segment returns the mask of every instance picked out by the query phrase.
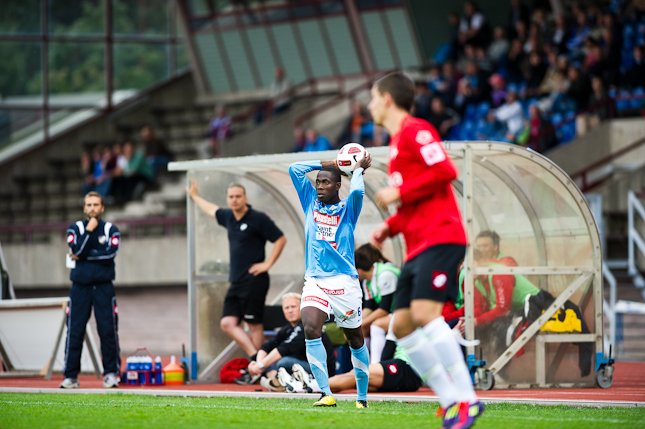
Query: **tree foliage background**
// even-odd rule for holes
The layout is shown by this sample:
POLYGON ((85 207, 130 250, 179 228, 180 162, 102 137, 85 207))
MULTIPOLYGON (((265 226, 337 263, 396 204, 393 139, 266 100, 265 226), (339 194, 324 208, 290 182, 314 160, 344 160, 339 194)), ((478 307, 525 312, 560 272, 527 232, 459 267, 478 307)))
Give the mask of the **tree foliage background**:
MULTIPOLYGON (((0 8, 0 32, 14 34, 40 34, 41 10, 41 1, 49 1, 49 13, 48 22, 50 34, 83 35, 103 35, 105 31, 104 22, 104 1, 113 1, 114 34, 158 35, 169 35, 170 0, 2 0, 0 8)), ((105 89, 105 43, 83 43, 71 41, 67 42, 49 42, 49 88, 51 94, 66 93, 98 92, 105 89)), ((168 76, 168 53, 172 46, 164 44, 120 43, 114 45, 114 89, 142 89, 168 76)), ((6 42, 0 42, 0 93, 3 97, 19 95, 39 95, 42 91, 42 71, 41 60, 42 44, 38 42, 6 42)), ((179 67, 187 65, 182 46, 178 50, 179 67)))

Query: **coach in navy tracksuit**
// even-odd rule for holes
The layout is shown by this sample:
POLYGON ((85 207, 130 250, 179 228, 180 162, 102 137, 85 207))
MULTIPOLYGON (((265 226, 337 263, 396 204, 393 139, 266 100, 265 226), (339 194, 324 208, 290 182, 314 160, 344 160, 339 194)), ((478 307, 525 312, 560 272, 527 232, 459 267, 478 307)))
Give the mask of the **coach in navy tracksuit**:
POLYGON ((120 242, 120 234, 116 226, 100 219, 104 207, 101 195, 95 192, 90 192, 84 198, 84 211, 88 219, 71 224, 67 231, 67 240, 70 250, 68 264, 71 268, 70 278, 72 283, 68 308, 68 332, 65 351, 64 380, 60 388, 79 388, 78 377, 83 343, 86 327, 93 307, 101 343, 101 351, 104 370, 104 387, 118 387, 119 383, 120 364, 118 334, 118 313, 114 288, 112 281, 115 277, 115 268, 114 259, 118 251, 120 242))

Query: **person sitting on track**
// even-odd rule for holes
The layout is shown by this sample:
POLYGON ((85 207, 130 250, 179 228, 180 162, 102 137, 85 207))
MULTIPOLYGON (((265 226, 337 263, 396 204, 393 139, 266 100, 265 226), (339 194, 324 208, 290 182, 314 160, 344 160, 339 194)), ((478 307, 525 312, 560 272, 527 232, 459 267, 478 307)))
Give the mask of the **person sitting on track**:
MULTIPOLYGON (((300 364, 307 372, 311 372, 306 356, 304 331, 301 319, 300 305, 301 295, 296 293, 287 293, 282 298, 282 308, 287 324, 279 331, 275 337, 265 342, 257 353, 256 360, 251 362, 248 367, 247 373, 251 380, 247 377, 241 382, 234 380, 237 384, 251 384, 262 376, 261 385, 269 390, 284 390, 276 381, 276 377, 280 368, 285 368, 290 372, 293 364, 300 364)), ((335 367, 335 358, 331 341, 327 335, 323 333, 322 340, 328 355, 327 364, 333 374, 335 367)))
POLYGON ((385 318, 384 324, 388 326, 394 303, 394 298, 400 271, 397 267, 390 263, 382 254, 380 250, 368 243, 359 247, 355 252, 355 259, 356 267, 363 290, 363 321, 362 328, 365 337, 370 337, 370 363, 378 363, 385 345, 387 329, 382 329, 379 325, 373 323, 382 318, 385 318))

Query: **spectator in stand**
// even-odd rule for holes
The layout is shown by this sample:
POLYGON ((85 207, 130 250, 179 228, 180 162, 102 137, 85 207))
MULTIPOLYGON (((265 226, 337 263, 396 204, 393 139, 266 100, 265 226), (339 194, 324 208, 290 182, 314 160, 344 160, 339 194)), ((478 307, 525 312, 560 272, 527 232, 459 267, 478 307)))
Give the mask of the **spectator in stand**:
POLYGON ((538 107, 538 103, 532 103, 529 107, 529 121, 528 119, 529 134, 527 142, 525 146, 530 148, 538 152, 542 153, 549 149, 557 144, 555 129, 549 120, 542 115, 538 107))
POLYGON ((318 135, 317 131, 312 128, 308 128, 305 134, 305 143, 304 150, 305 152, 320 151, 330 150, 333 149, 329 141, 326 137, 318 135))
POLYGON ((426 119, 430 123, 438 130, 443 140, 446 139, 451 128, 460 121, 459 115, 452 109, 446 107, 442 98, 438 96, 432 97, 431 108, 426 119))
POLYGON ((546 42, 549 32, 549 26, 547 22, 545 11, 541 9, 537 9, 533 12, 532 19, 532 23, 537 25, 540 37, 543 42, 546 42))
POLYGON ((519 134, 523 129, 524 114, 522 106, 518 99, 518 95, 516 91, 509 88, 507 95, 506 102, 495 110, 495 118, 506 126, 507 130, 506 139, 510 142, 515 142, 519 134))
POLYGON ((466 109, 469 105, 479 102, 479 97, 475 93, 471 85, 469 80, 461 78, 458 84, 457 93, 454 100, 454 107, 460 115, 464 115, 466 109))
POLYGON ((529 8, 520 0, 511 0, 510 3, 511 7, 509 17, 509 22, 508 26, 511 36, 517 37, 516 29, 518 22, 522 22, 528 25, 530 19, 530 15, 529 8))
POLYGON ((559 70, 558 57, 556 51, 552 50, 547 54, 547 59, 548 63, 546 69, 545 74, 539 87, 536 95, 542 96, 546 95, 552 91, 556 89, 556 82, 557 84, 556 75, 558 68, 559 70))
POLYGON ((536 51, 532 51, 529 56, 529 67, 525 75, 525 80, 527 84, 527 96, 533 96, 538 95, 540 86, 546 74, 548 68, 547 64, 544 63, 542 55, 536 51))
POLYGON ((489 40, 488 27, 486 20, 483 14, 479 11, 477 6, 474 1, 467 0, 464 4, 463 8, 464 14, 460 21, 458 38, 461 45, 471 44, 475 46, 486 46, 489 40))
POLYGON ((494 65, 487 55, 485 47, 476 47, 475 50, 475 60, 478 68, 485 76, 489 76, 494 70, 494 65))
POLYGON ((355 142, 365 145, 366 140, 371 140, 371 131, 373 126, 366 114, 365 110, 360 102, 354 102, 351 106, 351 114, 343 131, 338 139, 339 142, 355 142))
POLYGON ((458 70, 463 71, 466 67, 469 62, 476 62, 475 46, 471 44, 467 44, 463 46, 463 52, 458 61, 456 66, 458 70))
POLYGON ((294 140, 294 144, 293 148, 290 152, 300 152, 304 150, 306 142, 305 137, 304 130, 300 127, 296 127, 293 132, 294 140))
POLYGON ((528 30, 528 25, 527 23, 523 21, 519 21, 516 25, 515 32, 515 39, 519 40, 522 44, 523 45, 527 42, 529 37, 528 30))
POLYGON ((271 85, 269 95, 270 99, 264 102, 260 103, 256 112, 255 119, 256 124, 258 124, 272 115, 279 115, 288 110, 291 106, 292 99, 291 88, 291 84, 286 76, 282 67, 275 67, 274 72, 274 80, 271 85))
POLYGON ((586 53, 584 61, 584 68, 585 74, 590 75, 604 76, 604 72, 606 65, 603 57, 603 53, 597 41, 593 37, 588 37, 585 41, 585 49, 586 53))
POLYGON ((569 29, 567 20, 564 14, 556 15, 554 19, 555 26, 550 35, 550 39, 551 43, 559 53, 563 54, 568 52, 567 43, 571 36, 571 32, 569 29))
POLYGON ((601 36, 603 55, 606 61, 606 71, 605 78, 609 84, 617 84, 620 77, 620 66, 622 61, 623 31, 621 26, 616 23, 616 18, 614 14, 610 12, 606 12, 603 16, 603 26, 601 36))
POLYGON ((525 53, 529 54, 534 51, 542 51, 544 45, 542 36, 540 31, 540 27, 536 23, 532 23, 529 28, 528 38, 523 47, 525 53))
MULTIPOLYGON (((575 102, 565 95, 568 90, 570 83, 567 77, 568 73, 564 70, 558 70, 556 73, 556 82, 555 87, 548 96, 544 97, 539 100, 539 107, 542 112, 562 111, 567 109, 562 109, 563 106, 569 106, 574 105, 575 102)), ((572 106, 574 111, 576 106, 572 106)))
POLYGON ((275 78, 271 86, 270 95, 272 102, 273 115, 278 115, 289 109, 291 105, 291 83, 285 75, 284 70, 280 67, 276 67, 274 72, 275 78))
POLYGON ((589 130, 594 128, 599 125, 600 122, 610 117, 610 101, 602 79, 600 76, 592 76, 591 83, 592 92, 589 99, 588 106, 590 110, 588 114, 579 115, 576 124, 576 130, 578 135, 584 135, 589 130))
POLYGON ((430 67, 428 80, 427 85, 431 92, 438 92, 442 84, 443 80, 442 72, 441 70, 441 66, 435 64, 430 67))
POLYGON ((508 76, 507 82, 518 83, 522 81, 524 77, 524 71, 526 68, 526 62, 527 60, 526 55, 523 50, 523 44, 519 39, 515 39, 511 42, 511 46, 506 58, 504 65, 508 76))
POLYGON ((493 34, 494 38, 488 49, 488 58, 495 64, 499 64, 504 58, 507 54, 510 48, 510 44, 507 38, 503 27, 498 27, 494 28, 493 34))
POLYGON ((91 155, 89 151, 83 151, 81 155, 81 167, 83 174, 83 195, 85 195, 94 189, 94 163, 91 155))
MULTIPOLYGON (((413 116, 424 119, 428 116, 433 95, 429 88, 427 83, 423 81, 418 81, 416 84, 416 93, 414 101, 413 110, 413 116)), ((357 139, 352 141, 358 141, 357 139)))
POLYGON ((448 61, 442 65, 442 77, 440 82, 437 86, 435 92, 441 96, 445 103, 452 104, 452 103, 457 91, 457 87, 458 79, 457 72, 454 63, 450 61, 448 61))
POLYGON ((631 88, 641 87, 645 86, 645 61, 644 54, 645 48, 642 46, 635 46, 633 50, 633 65, 624 72, 623 79, 624 85, 631 88))
POLYGON ((153 182, 159 168, 163 166, 164 170, 166 166, 172 159, 172 154, 167 148, 163 140, 155 137, 152 128, 146 124, 141 130, 141 135, 143 139, 147 161, 151 168, 153 175, 153 182))
POLYGON ((230 135, 232 121, 230 116, 226 114, 226 108, 222 105, 218 105, 215 110, 215 116, 209 124, 209 129, 208 136, 210 140, 213 158, 220 156, 220 145, 223 140, 230 135))
POLYGON ((592 30, 589 25, 586 13, 584 11, 580 11, 575 15, 576 21, 576 26, 571 35, 570 39, 566 42, 566 46, 569 51, 576 51, 583 46, 585 39, 590 35, 592 30))
POLYGON ((150 164, 146 162, 145 156, 141 150, 136 150, 131 142, 127 141, 123 146, 123 154, 128 163, 123 171, 123 180, 121 184, 122 188, 114 196, 123 201, 128 201, 139 196, 145 188, 146 184, 154 182, 154 172, 150 164))
POLYGON ((112 172, 112 190, 111 194, 117 204, 121 204, 125 202, 121 194, 124 187, 124 183, 126 180, 123 175, 128 162, 122 152, 122 145, 119 143, 115 143, 112 148, 112 154, 115 161, 115 166, 112 172))
POLYGON ((103 151, 97 147, 92 151, 93 175, 93 186, 91 190, 99 193, 102 197, 106 197, 110 191, 111 182, 109 174, 105 168, 109 155, 104 157, 103 151))
POLYGON ((571 65, 568 70, 568 77, 570 84, 568 89, 565 94, 576 103, 576 110, 581 110, 587 107, 591 93, 591 88, 587 77, 581 73, 580 68, 575 65, 571 65))
POLYGON ((488 98, 490 90, 487 79, 487 75, 479 69, 476 62, 472 61, 466 64, 462 80, 467 80, 470 84, 473 92, 476 97, 478 102, 488 98))
POLYGON ((506 97, 506 92, 505 88, 506 86, 504 78, 498 73, 494 73, 489 79, 489 83, 491 86, 491 98, 492 106, 496 108, 500 106, 504 101, 506 97))
POLYGON ((113 154, 112 149, 108 146, 106 146, 101 149, 101 162, 103 171, 101 183, 97 188, 98 193, 105 192, 101 194, 104 198, 104 203, 108 204, 112 204, 114 200, 111 194, 112 190, 112 184, 117 162, 117 158, 113 154))
POLYGON ((456 60, 460 45, 459 41, 459 37, 460 19, 458 12, 451 12, 448 14, 449 32, 449 36, 450 52, 448 58, 451 60, 456 60))

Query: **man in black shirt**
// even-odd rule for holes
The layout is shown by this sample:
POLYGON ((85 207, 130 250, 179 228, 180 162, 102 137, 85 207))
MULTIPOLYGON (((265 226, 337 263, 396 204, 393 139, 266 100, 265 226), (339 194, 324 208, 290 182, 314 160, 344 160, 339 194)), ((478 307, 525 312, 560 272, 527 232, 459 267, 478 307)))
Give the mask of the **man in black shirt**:
POLYGON ((231 284, 224 301, 223 315, 220 324, 223 331, 230 337, 250 356, 254 356, 264 342, 263 325, 264 304, 269 287, 268 271, 278 259, 286 243, 286 238, 282 232, 266 214, 255 210, 248 205, 244 187, 239 184, 231 184, 227 190, 227 203, 230 209, 223 209, 199 196, 196 181, 192 179, 186 192, 203 211, 217 220, 219 224, 228 230, 230 261, 229 281, 231 284), (274 246, 269 258, 265 260, 265 245, 267 241, 273 242, 274 246), (246 322, 250 331, 250 337, 240 325, 242 321, 246 322))

